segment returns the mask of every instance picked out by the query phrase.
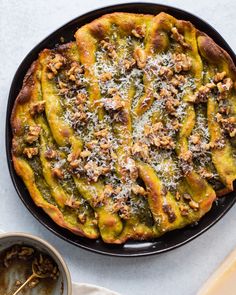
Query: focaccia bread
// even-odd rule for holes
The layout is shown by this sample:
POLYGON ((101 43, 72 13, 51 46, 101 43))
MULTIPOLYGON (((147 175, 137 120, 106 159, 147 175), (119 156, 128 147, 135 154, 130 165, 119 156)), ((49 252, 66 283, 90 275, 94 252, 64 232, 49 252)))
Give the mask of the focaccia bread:
POLYGON ((23 180, 33 200, 59 225, 78 235, 93 239, 100 237, 107 243, 123 243, 129 239, 144 240, 158 237, 167 232, 196 222, 210 210, 215 199, 233 190, 233 182, 236 177, 236 139, 236 69, 229 55, 205 34, 199 31, 189 22, 178 20, 163 12, 156 16, 124 13, 113 13, 102 17, 78 29, 75 35, 75 41, 42 51, 27 73, 13 109, 11 120, 13 134, 12 155, 15 170, 23 180))

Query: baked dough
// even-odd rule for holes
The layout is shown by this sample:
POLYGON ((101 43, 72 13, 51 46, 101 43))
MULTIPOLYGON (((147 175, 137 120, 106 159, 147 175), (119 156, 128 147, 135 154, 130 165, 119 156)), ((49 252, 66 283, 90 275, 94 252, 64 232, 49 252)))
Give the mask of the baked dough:
POLYGON ((23 180, 35 204, 40 207, 59 225, 78 235, 92 239, 102 238, 105 243, 125 243, 128 239, 145 240, 158 237, 166 232, 184 227, 197 221, 210 210, 215 199, 233 190, 233 182, 236 177, 235 145, 236 125, 235 67, 229 55, 205 34, 199 31, 189 22, 177 19, 162 12, 158 16, 124 13, 114 13, 105 15, 78 29, 75 35, 75 41, 42 51, 27 73, 12 112, 11 121, 13 134, 12 157, 16 172, 23 180))

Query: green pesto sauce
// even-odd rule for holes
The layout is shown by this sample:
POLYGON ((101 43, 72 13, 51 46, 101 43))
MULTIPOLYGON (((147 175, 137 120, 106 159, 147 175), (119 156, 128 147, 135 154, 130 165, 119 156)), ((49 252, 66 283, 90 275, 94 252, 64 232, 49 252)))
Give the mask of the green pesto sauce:
POLYGON ((34 172, 35 180, 37 187, 45 200, 51 204, 57 206, 57 205, 50 192, 50 189, 44 179, 42 172, 42 168, 41 163, 39 157, 36 156, 31 159, 28 159, 28 162, 34 172))
POLYGON ((138 218, 139 221, 149 227, 153 226, 154 221, 153 220, 152 214, 149 207, 147 200, 143 197, 142 196, 138 196, 138 197, 133 195, 130 200, 132 208, 131 211, 133 216, 138 218))
POLYGON ((72 178, 73 177, 69 177, 62 180, 59 180, 60 184, 65 192, 68 194, 73 196, 75 200, 79 200, 82 204, 87 203, 86 202, 79 193, 72 178))
POLYGON ((66 221, 73 225, 77 225, 78 223, 78 209, 75 209, 68 206, 65 206, 65 207, 61 209, 61 210, 66 221))
POLYGON ((68 177, 70 178, 63 179, 63 181, 60 181, 60 184, 67 194, 71 195, 74 199, 79 201, 81 204, 80 208, 76 210, 79 213, 87 212, 85 213, 93 218, 94 218, 94 212, 93 210, 87 201, 81 196, 76 187, 72 177, 68 177))

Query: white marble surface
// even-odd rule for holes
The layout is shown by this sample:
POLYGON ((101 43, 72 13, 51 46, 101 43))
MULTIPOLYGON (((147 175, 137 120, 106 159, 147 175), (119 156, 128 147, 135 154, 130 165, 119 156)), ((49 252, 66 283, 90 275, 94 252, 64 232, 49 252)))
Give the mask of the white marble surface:
MULTIPOLYGON (((31 49, 46 36, 63 24, 75 17, 96 8, 111 4, 120 3, 116 0, 43 0, 39 1, 23 0, 19 1, 13 0, 0 0, 0 106, 0 123, 2 127, 0 131, 0 164, 0 229, 7 231, 23 231, 35 234, 46 239, 59 249, 64 256, 69 266, 74 281, 101 285, 119 292, 124 295, 159 295, 193 295, 203 282, 220 262, 236 245, 236 207, 232 208, 230 212, 214 227, 197 239, 180 248, 162 255, 143 258, 131 259, 112 258, 90 253, 71 245, 56 237, 35 220, 19 200, 11 182, 6 162, 4 137, 5 114, 9 87, 14 74, 20 62, 31 49)), ((189 0, 167 1, 159 0, 159 3, 164 3, 179 7, 194 13, 200 16, 214 26, 225 38, 232 48, 236 51, 235 29, 236 25, 236 0, 201 0, 193 1, 189 0)))

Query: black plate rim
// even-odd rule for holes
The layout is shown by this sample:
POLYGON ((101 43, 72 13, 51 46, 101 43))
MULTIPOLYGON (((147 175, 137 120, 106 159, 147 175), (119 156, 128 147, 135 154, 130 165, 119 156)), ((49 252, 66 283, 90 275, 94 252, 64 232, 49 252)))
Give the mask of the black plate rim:
MULTIPOLYGON (((28 58, 41 50, 40 47, 49 40, 58 32, 75 23, 80 21, 80 19, 85 19, 97 14, 102 15, 117 10, 124 11, 129 10, 135 7, 147 6, 151 7, 155 6, 156 9, 169 10, 174 11, 177 13, 184 14, 191 18, 192 18, 201 23, 201 25, 206 26, 211 32, 209 35, 213 34, 219 39, 221 44, 217 43, 227 51, 234 60, 236 60, 236 56, 231 48, 221 35, 209 24, 204 20, 194 14, 179 8, 172 6, 157 3, 145 2, 132 2, 128 3, 124 3, 106 6, 90 11, 75 18, 56 29, 30 50, 18 67, 13 78, 8 97, 5 127, 5 144, 9 173, 15 189, 22 202, 28 210, 43 226, 60 238, 76 246, 89 251, 107 256, 120 257, 140 257, 154 255, 166 252, 180 247, 193 240, 205 232, 220 220, 232 207, 236 201, 236 197, 235 192, 228 205, 217 217, 201 230, 188 238, 174 245, 157 250, 153 250, 148 252, 132 253, 115 253, 97 249, 95 241, 93 247, 84 245, 78 242, 72 240, 56 230, 39 217, 37 210, 42 210, 36 206, 32 209, 29 203, 22 192, 17 183, 17 179, 18 177, 13 167, 11 156, 11 136, 10 117, 12 109, 13 99, 13 95, 17 78, 28 58)), ((109 245, 111 248, 115 245, 109 245)), ((21 77, 21 83, 23 78, 21 77)))

